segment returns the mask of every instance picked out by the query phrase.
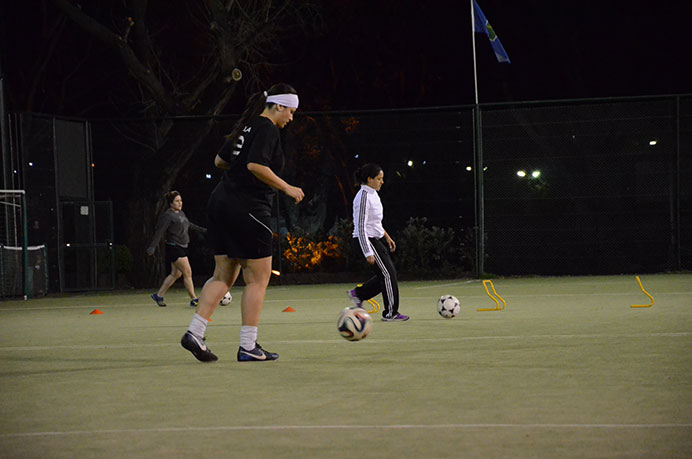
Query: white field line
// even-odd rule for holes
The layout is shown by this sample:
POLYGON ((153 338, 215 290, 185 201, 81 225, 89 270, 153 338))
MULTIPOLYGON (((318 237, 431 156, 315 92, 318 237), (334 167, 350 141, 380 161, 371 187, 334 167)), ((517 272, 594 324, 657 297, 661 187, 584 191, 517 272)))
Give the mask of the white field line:
POLYGON ((0 433, 0 438, 60 437, 69 436, 115 434, 173 433, 186 432, 241 431, 290 431, 339 430, 418 430, 441 429, 455 429, 460 430, 475 429, 575 429, 692 429, 692 423, 655 423, 635 424, 585 423, 581 424, 573 423, 468 423, 466 424, 411 424, 371 425, 277 425, 255 426, 218 426, 198 427, 194 426, 180 427, 165 427, 147 428, 62 431, 0 433))
MULTIPOLYGON (((418 338, 416 342, 446 343, 451 342, 489 340, 524 340, 551 339, 574 339, 591 340, 601 338, 609 339, 630 338, 640 339, 645 338, 665 338, 692 337, 692 331, 688 332, 673 332, 626 334, 560 334, 526 335, 484 336, 468 336, 448 338, 418 338)), ((95 350, 99 349, 108 350, 142 348, 156 348, 180 345, 176 342, 167 342, 165 343, 142 343, 120 344, 67 345, 45 346, 6 346, 0 347, 0 352, 37 351, 64 350, 95 350)), ((309 344, 337 344, 345 342, 338 338, 327 340, 281 340, 265 341, 270 344, 298 345, 309 344)), ((386 343, 410 343, 410 339, 406 338, 396 339, 373 339, 369 342, 386 343)), ((237 345, 237 340, 230 341, 224 340, 214 340, 212 345, 237 345)))
MULTIPOLYGON (((116 304, 106 304, 100 303, 66 306, 24 307, 0 308, 0 312, 15 312, 49 310, 95 309, 100 308, 116 309, 138 307, 145 307, 158 308, 151 302, 142 302, 140 303, 116 304)), ((560 294, 556 293, 534 294, 508 294, 497 287, 504 299, 525 298, 550 298, 573 297, 624 297, 628 298, 642 296, 641 292, 636 291, 593 293, 568 293, 560 294)), ((295 304, 300 303, 321 303, 328 304, 335 301, 342 301, 345 305, 348 301, 345 297, 298 298, 276 299, 265 299, 265 303, 295 304)), ((692 296, 692 291, 673 292, 651 293, 656 298, 674 296, 692 296)), ((403 300, 430 301, 430 296, 404 296, 403 300)), ((463 299, 488 298, 484 293, 476 295, 464 295, 463 299)), ((187 305, 187 301, 179 303, 169 303, 171 307, 187 305)), ((231 308, 238 305, 235 300, 228 306, 223 306, 220 308, 231 308)), ((193 307, 188 309, 192 311, 193 307)))

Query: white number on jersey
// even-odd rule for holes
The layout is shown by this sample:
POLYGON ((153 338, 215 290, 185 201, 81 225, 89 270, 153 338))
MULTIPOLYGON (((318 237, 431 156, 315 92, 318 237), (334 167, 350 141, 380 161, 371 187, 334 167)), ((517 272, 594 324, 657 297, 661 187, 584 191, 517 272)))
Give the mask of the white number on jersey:
MULTIPOLYGON (((235 144, 235 148, 232 153, 233 156, 238 156, 243 147, 244 141, 245 140, 243 134, 238 137, 237 143, 235 144)), ((246 126, 242 129, 244 133, 248 133, 251 132, 252 127, 246 126)))

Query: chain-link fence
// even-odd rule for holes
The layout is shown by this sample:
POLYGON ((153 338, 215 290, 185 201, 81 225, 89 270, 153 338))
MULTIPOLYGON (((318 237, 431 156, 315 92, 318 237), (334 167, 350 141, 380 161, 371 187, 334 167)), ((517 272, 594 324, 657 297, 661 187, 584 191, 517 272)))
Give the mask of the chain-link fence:
POLYGON ((87 120, 58 118, 54 116, 24 113, 11 117, 13 128, 13 160, 18 166, 13 175, 14 186, 26 190, 28 225, 27 239, 29 246, 42 246, 40 261, 46 265, 46 269, 37 275, 30 270, 26 275, 44 279, 43 272, 47 272, 51 291, 109 289, 114 287, 113 236, 112 209, 110 202, 95 202, 93 196, 92 165, 90 126, 87 120))
POLYGON ((538 104, 507 108, 493 107, 483 112, 483 140, 485 167, 485 226, 487 238, 486 271, 504 274, 582 274, 665 271, 690 265, 690 167, 691 149, 690 99, 671 98, 638 100, 598 101, 564 104, 538 104))
MULTIPOLYGON (((476 257, 473 226, 483 217, 485 232, 485 271, 500 274, 598 274, 689 269, 692 265, 692 96, 482 106, 483 189, 484 213, 474 214, 474 178, 473 107, 339 114, 309 114, 292 126, 286 136, 286 146, 295 168, 291 173, 297 183, 307 184, 311 192, 326 195, 293 212, 319 214, 316 204, 328 203, 317 228, 327 229, 337 217, 350 217, 351 182, 338 174, 352 171, 362 162, 377 162, 385 168, 385 185, 380 193, 385 204, 385 225, 391 233, 420 248, 426 245, 418 239, 433 237, 408 219, 425 219, 424 226, 451 229, 456 242, 448 246, 460 270, 471 271, 476 257), (420 238, 411 237, 411 231, 420 233, 420 238)), ((431 271, 429 259, 440 260, 440 265, 450 270, 450 262, 429 247, 417 254, 399 253, 405 271, 431 271)), ((301 225, 299 217, 289 222, 301 225)), ((401 253, 409 248, 400 245, 401 253)))
MULTIPOLYGON (((303 188, 307 197, 298 207, 280 195, 273 228, 277 234, 275 267, 283 272, 344 272, 362 268, 362 260, 349 254, 351 209, 356 187, 351 174, 363 162, 376 162, 385 169, 385 183, 380 193, 385 207, 385 227, 399 243, 394 262, 401 274, 447 276, 473 272, 478 256, 475 235, 479 220, 485 228, 485 272, 501 274, 594 274, 692 269, 692 96, 664 96, 647 98, 481 105, 484 212, 476 213, 474 106, 386 111, 299 113, 282 135, 287 159, 284 179, 303 188)), ((131 173, 114 174, 124 163, 133 164, 156 144, 143 145, 135 140, 149 122, 140 120, 92 121, 96 198, 114 202, 115 243, 121 243, 125 225, 132 224, 127 201, 132 195, 131 173)), ((213 157, 236 118, 217 118, 214 127, 172 186, 184 195, 186 215, 196 224, 206 225, 206 200, 221 175, 213 166, 213 157)), ((213 269, 213 258, 202 242, 193 238, 189 257, 196 273, 207 276, 213 269)), ((193 141, 198 127, 209 119, 175 119, 184 125, 175 142, 193 141)), ((163 173, 164 168, 151 168, 147 173, 163 173)))

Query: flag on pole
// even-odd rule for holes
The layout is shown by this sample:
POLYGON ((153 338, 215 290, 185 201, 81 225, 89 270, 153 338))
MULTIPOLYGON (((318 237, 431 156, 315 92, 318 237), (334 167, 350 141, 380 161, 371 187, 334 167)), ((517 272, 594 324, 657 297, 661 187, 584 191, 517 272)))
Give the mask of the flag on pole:
POLYGON ((501 43, 494 30, 481 10, 476 0, 473 0, 474 18, 474 32, 484 34, 489 38, 491 46, 499 63, 511 63, 507 53, 501 43))

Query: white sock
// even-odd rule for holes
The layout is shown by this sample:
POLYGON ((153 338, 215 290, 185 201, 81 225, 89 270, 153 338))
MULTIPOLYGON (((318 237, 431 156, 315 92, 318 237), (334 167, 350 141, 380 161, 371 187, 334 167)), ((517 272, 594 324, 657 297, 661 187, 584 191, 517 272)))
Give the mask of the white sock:
POLYGON ((242 325, 240 332, 240 346, 246 350, 250 351, 255 348, 255 344, 257 340, 258 327, 254 326, 250 326, 242 325))
POLYGON ((209 321, 198 314, 195 314, 191 321, 188 329, 192 334, 201 339, 203 339, 205 335, 206 329, 209 321))

